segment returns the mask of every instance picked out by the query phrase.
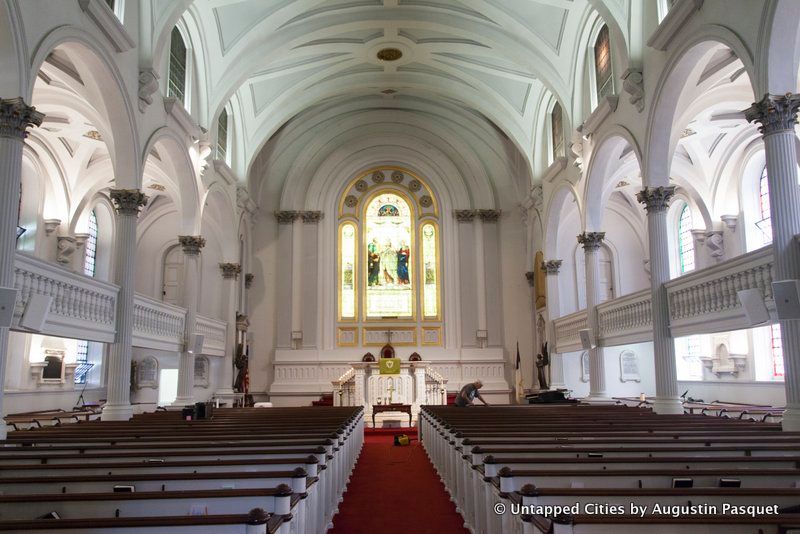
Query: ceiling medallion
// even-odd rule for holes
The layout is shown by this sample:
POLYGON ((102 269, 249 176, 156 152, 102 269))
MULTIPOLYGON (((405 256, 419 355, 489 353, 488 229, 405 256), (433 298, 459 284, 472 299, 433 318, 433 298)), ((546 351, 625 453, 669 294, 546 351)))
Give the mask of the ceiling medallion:
POLYGON ((377 58, 382 61, 395 61, 401 58, 403 54, 400 49, 394 48, 383 48, 377 52, 377 58))

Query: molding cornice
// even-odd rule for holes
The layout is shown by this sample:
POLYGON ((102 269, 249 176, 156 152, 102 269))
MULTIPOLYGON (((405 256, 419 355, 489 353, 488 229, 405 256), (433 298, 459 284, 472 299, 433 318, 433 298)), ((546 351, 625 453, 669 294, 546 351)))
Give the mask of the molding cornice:
POLYGON ((199 255, 206 242, 205 238, 201 236, 178 236, 179 242, 185 255, 194 256, 199 255))
POLYGON ((480 218, 483 222, 497 222, 499 219, 501 214, 501 210, 489 209, 481 209, 477 211, 480 218))
POLYGON ((184 107, 183 103, 172 97, 167 97, 163 100, 165 110, 168 116, 172 118, 180 128, 186 136, 193 140, 200 140, 202 133, 200 126, 196 123, 188 112, 184 107))
POLYGON ((794 126, 797 121, 797 112, 800 107, 800 94, 788 93, 784 95, 773 95, 765 94, 763 98, 744 111, 745 118, 749 122, 760 122, 759 131, 764 135, 786 131, 794 131, 794 126))
POLYGON ((577 238, 578 243, 582 245, 585 251, 593 251, 599 249, 605 237, 605 232, 584 232, 578 235, 577 238))
POLYGON ((589 136, 596 132, 602 124, 610 115, 616 111, 618 104, 618 95, 611 95, 602 98, 595 109, 579 128, 580 133, 584 136, 589 136))
POLYGON ((658 50, 665 50, 675 38, 691 16, 703 6, 703 0, 681 0, 674 5, 669 11, 658 27, 647 42, 647 45, 658 50))
POLYGON ((28 128, 31 126, 40 126, 45 116, 43 113, 36 111, 35 107, 27 105, 21 97, 15 97, 17 98, 5 99, 0 98, 0 137, 21 139, 25 139, 28 134, 28 128))
POLYGON ((111 189, 109 195, 117 213, 120 215, 127 215, 138 216, 141 208, 147 205, 148 197, 138 189, 111 189))
POLYGON ((547 168, 542 176, 542 181, 547 182, 553 182, 560 173, 566 168, 567 164, 567 157, 560 157, 555 159, 551 165, 547 168))
POLYGON ((629 68, 622 74, 621 79, 623 82, 623 89, 630 95, 629 101, 640 113, 644 108, 644 82, 642 72, 640 68, 629 68))
POLYGON ((98 27, 101 31, 110 41, 118 53, 125 52, 133 48, 136 44, 121 22, 111 10, 106 3, 101 0, 78 0, 79 6, 98 27))
POLYGON ((217 175, 221 177, 227 185, 233 185, 237 183, 238 179, 225 161, 217 159, 213 159, 212 162, 213 167, 217 175))

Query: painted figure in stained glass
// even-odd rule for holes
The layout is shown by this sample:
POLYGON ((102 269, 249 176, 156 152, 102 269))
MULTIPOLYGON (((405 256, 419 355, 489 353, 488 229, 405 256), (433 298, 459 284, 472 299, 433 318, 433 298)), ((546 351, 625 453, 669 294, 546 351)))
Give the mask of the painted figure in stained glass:
POLYGON ((381 253, 381 259, 383 279, 383 285, 395 285, 397 278, 398 257, 397 252, 393 249, 391 241, 387 240, 381 253))
POLYGON ((408 268, 408 264, 410 253, 410 249, 405 241, 401 241, 400 247, 397 251, 397 274, 398 278, 397 283, 403 285, 408 285, 410 282, 408 268))
POLYGON ((373 238, 367 247, 368 263, 368 286, 374 286, 379 285, 380 261, 380 257, 379 246, 376 238, 373 238))

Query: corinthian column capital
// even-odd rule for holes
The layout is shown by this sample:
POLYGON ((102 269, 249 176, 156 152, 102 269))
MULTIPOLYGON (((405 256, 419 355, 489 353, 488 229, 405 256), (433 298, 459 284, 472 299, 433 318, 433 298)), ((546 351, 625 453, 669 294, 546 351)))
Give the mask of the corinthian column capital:
POLYGON ((23 139, 27 138, 29 126, 40 126, 45 115, 37 111, 34 107, 26 105, 21 97, 7 99, 0 99, 0 137, 23 139))
POLYGON ((577 236, 577 242, 583 246, 585 251, 597 250, 601 246, 603 241, 605 237, 605 232, 585 232, 577 236))
POLYGON ((179 242, 185 255, 194 256, 199 255, 206 242, 205 238, 201 236, 178 236, 179 242))
POLYGON ((639 202, 645 205, 645 208, 648 213, 653 213, 665 211, 668 207, 669 203, 675 192, 675 186, 661 186, 657 187, 647 187, 637 193, 636 197, 639 202))
POLYGON ((236 279, 241 272, 241 265, 237 263, 220 263, 219 266, 221 270, 222 276, 225 279, 236 279))
POLYGON ((138 189, 112 189, 110 192, 110 197, 118 214, 121 215, 127 215, 138 216, 139 212, 142 207, 147 205, 148 197, 138 189))
POLYGON ((791 93, 783 95, 771 95, 767 94, 758 102, 753 103, 751 107, 744 111, 745 117, 748 122, 760 122, 759 131, 765 135, 782 131, 793 130, 795 124, 797 120, 797 112, 800 107, 800 95, 791 93))
POLYGON ((547 275, 558 275, 559 271, 562 264, 562 260, 550 260, 546 261, 543 261, 541 265, 542 270, 544 270, 547 275))

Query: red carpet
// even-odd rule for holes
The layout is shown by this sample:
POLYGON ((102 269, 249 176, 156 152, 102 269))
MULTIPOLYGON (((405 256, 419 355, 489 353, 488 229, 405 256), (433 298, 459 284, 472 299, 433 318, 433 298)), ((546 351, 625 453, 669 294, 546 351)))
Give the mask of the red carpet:
POLYGON ((338 513, 333 519, 334 528, 328 533, 337 534, 441 534, 463 534, 468 532, 463 526, 463 520, 455 508, 419 442, 415 439, 408 447, 393 446, 393 436, 401 432, 416 438, 416 429, 366 429, 365 443, 338 513))

